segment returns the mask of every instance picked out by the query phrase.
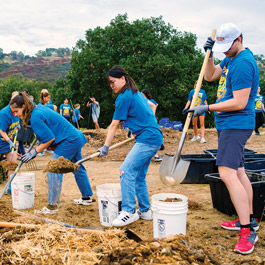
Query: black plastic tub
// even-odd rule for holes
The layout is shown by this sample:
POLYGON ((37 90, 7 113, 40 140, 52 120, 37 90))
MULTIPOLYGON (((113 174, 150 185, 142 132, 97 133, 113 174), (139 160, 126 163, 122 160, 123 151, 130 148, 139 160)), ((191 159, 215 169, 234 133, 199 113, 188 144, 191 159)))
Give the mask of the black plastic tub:
POLYGON ((244 156, 245 162, 249 162, 253 161, 262 160, 264 159, 265 161, 265 154, 245 154, 244 156))
MULTIPOLYGON (((225 185, 221 179, 218 173, 214 174, 206 174, 205 177, 209 182, 210 186, 212 201, 213 207, 219 211, 225 214, 230 215, 235 215, 237 214, 233 205, 228 191, 225 185)), ((253 211, 256 218, 260 219, 265 220, 263 212, 265 199, 265 181, 257 181, 258 177, 257 174, 251 174, 247 173, 250 179, 252 185, 253 191, 253 211), (263 218, 262 216, 263 213, 263 218)))
POLYGON ((182 184, 207 184, 210 182, 204 177, 205 175, 206 174, 213 173, 217 173, 218 169, 215 162, 216 161, 214 157, 213 157, 209 154, 193 154, 191 155, 181 155, 181 159, 191 161, 190 165, 185 178, 181 183, 182 184))
MULTIPOLYGON (((206 150, 202 150, 206 153, 210 153, 214 155, 216 155, 218 150, 219 149, 204 149, 206 150)), ((244 150, 244 154, 253 154, 258 153, 256 151, 249 149, 245 148, 244 150)))
POLYGON ((246 170, 256 170, 265 169, 265 159, 260 159, 262 160, 258 160, 245 162, 244 166, 246 170))

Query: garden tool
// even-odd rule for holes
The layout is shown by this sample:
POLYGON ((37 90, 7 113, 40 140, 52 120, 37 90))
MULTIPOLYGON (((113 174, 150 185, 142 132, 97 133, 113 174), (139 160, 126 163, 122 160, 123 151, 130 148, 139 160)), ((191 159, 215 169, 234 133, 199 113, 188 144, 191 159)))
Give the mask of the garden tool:
MULTIPOLYGON (((17 173, 21 167, 23 163, 22 160, 17 167, 14 172, 10 177, 5 186, 0 195, 0 201, 3 196, 5 192, 15 177, 17 173)), ((36 142, 37 140, 36 136, 31 145, 32 146, 30 146, 28 151, 32 151, 31 150, 36 142)))
MULTIPOLYGON (((15 132, 13 144, 15 145, 13 146, 16 146, 16 142, 18 133, 18 127, 17 127, 15 132)), ((14 147, 12 147, 11 152, 10 161, 12 161, 14 153, 14 147)))
MULTIPOLYGON (((161 163, 159 171, 160 178, 163 183, 169 186, 173 186, 182 182, 186 176, 188 169, 189 169, 190 161, 182 159, 180 155, 183 147, 189 126, 193 113, 189 112, 187 116, 186 120, 181 136, 176 154, 177 155, 171 155, 165 154, 161 163)), ((201 70, 199 76, 194 95, 191 103, 190 108, 194 108, 197 98, 199 92, 201 87, 205 71, 211 51, 212 50, 208 49, 205 56, 201 70)), ((216 30, 214 29, 211 36, 213 40, 215 38, 216 30)))
MULTIPOLYGON (((31 160, 26 163, 25 164, 27 170, 32 170, 33 171, 38 169, 35 161, 33 160, 31 160)), ((35 133, 34 135, 35 137, 33 143, 35 141, 36 143, 37 139, 35 133)), ((29 149, 28 152, 30 151, 29 149)))

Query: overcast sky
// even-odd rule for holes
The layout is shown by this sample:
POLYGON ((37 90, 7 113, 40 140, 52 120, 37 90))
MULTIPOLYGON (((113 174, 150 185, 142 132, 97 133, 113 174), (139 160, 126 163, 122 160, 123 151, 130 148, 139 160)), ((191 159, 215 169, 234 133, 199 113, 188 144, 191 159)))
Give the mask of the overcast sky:
POLYGON ((201 49, 207 37, 210 35, 213 28, 218 28, 221 24, 229 22, 237 24, 241 29, 244 35, 244 45, 250 48, 254 54, 265 54, 265 0, 224 0, 220 1, 212 0, 132 0, 128 1, 122 0, 0 0, 0 46, 6 54, 13 50, 17 51, 21 51, 26 55, 34 55, 40 50, 45 50, 46 48, 73 47, 79 39, 84 39, 85 31, 89 29, 93 29, 98 26, 103 27, 107 26, 117 15, 127 13, 130 23, 134 20, 138 19, 162 16, 164 21, 171 24, 180 31, 187 31, 196 34, 198 38, 197 45, 201 49))

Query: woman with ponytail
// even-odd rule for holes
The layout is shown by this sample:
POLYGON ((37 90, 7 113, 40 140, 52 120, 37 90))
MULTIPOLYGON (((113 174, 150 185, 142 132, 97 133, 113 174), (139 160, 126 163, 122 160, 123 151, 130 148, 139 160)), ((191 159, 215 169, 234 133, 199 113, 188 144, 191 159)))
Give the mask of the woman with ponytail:
MULTIPOLYGON (((82 132, 78 130, 64 118, 56 112, 46 107, 34 107, 33 104, 24 93, 21 93, 13 98, 10 103, 10 107, 12 112, 23 120, 23 126, 25 127, 29 122, 40 143, 35 149, 22 156, 21 161, 25 163, 35 158, 37 154, 50 146, 54 151, 51 160, 61 156, 75 163, 82 158, 81 149, 86 142, 87 141, 82 132)), ((63 174, 57 174, 48 172, 48 186, 49 190, 48 195, 48 206, 37 212, 46 214, 58 212, 58 206, 60 202, 60 197, 62 185, 63 174)), ((82 195, 82 198, 74 200, 74 204, 91 205, 92 201, 90 197, 93 194, 85 167, 81 164, 78 170, 74 172, 75 179, 82 195)))
POLYGON ((160 148, 163 142, 163 138, 162 133, 158 125, 154 114, 144 97, 139 91, 134 81, 121 66, 114 66, 109 71, 106 77, 111 88, 118 96, 115 102, 115 110, 112 121, 109 127, 104 146, 97 150, 100 152, 100 156, 107 155, 109 147, 120 122, 124 120, 135 137, 136 143, 128 154, 120 168, 120 179, 122 195, 122 210, 117 217, 112 223, 113 226, 123 226, 132 223, 140 218, 146 220, 152 220, 152 213, 150 209, 150 204, 146 180, 146 174, 152 158, 160 148), (136 211, 136 197, 137 197, 140 210, 136 211))

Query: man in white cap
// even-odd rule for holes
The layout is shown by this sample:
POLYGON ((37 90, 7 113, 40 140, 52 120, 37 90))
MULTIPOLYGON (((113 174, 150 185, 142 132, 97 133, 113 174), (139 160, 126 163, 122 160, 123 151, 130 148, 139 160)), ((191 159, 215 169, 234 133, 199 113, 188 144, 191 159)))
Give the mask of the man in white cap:
POLYGON ((205 72, 205 80, 211 81, 219 80, 216 104, 195 107, 189 111, 194 111, 194 116, 198 116, 207 111, 215 111, 215 118, 216 128, 218 132, 218 152, 216 162, 220 176, 229 191, 230 196, 239 218, 230 222, 224 222, 220 225, 225 229, 234 230, 240 230, 239 240, 234 249, 234 251, 244 254, 248 254, 253 252, 255 243, 258 239, 256 232, 259 228, 257 221, 254 217, 252 208, 253 194, 252 186, 245 172, 244 165, 244 148, 255 127, 255 98, 259 85, 259 72, 257 64, 251 51, 242 45, 243 36, 240 29, 235 25, 231 23, 227 23, 222 25, 217 31, 215 42, 209 37, 204 46, 205 50, 212 50, 205 72), (214 65, 213 52, 223 52, 226 57, 220 64, 214 65))

